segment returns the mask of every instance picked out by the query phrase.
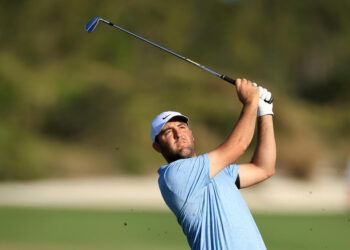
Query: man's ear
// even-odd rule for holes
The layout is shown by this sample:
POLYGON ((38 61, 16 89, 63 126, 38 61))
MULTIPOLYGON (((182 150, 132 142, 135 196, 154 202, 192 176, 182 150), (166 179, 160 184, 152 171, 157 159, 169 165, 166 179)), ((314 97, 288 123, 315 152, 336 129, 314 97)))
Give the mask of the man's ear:
POLYGON ((155 150, 160 153, 161 153, 161 149, 159 143, 155 142, 153 142, 152 146, 154 149, 155 150))

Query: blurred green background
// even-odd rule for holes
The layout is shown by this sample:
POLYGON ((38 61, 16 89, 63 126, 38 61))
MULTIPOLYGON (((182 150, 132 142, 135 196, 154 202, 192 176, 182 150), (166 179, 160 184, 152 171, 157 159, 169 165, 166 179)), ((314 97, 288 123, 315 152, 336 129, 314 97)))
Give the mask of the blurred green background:
MULTIPOLYGON (((232 78, 243 77, 253 80, 270 90, 274 96, 275 128, 278 151, 277 173, 308 181, 322 171, 342 176, 350 151, 350 80, 349 66, 350 62, 350 1, 344 0, 293 1, 261 0, 203 0, 163 1, 159 0, 97 1, 21 0, 11 1, 0 0, 0 182, 7 182, 59 178, 135 175, 155 175, 158 168, 164 161, 161 156, 153 151, 149 134, 151 120, 159 113, 166 110, 177 110, 189 116, 196 140, 197 154, 204 153, 219 145, 229 133, 238 117, 241 107, 233 87, 212 75, 121 32, 101 23, 91 35, 84 30, 84 26, 92 17, 100 16, 131 31, 232 78)), ((173 215, 161 212, 103 211, 6 207, 0 208, 0 249, 187 249, 187 243, 173 215)), ((335 214, 254 214, 258 226, 269 249, 349 249, 349 213, 335 214)), ((254 148, 254 141, 246 153, 238 162, 248 161, 254 148)))
MULTIPOLYGON (((350 54, 350 2, 345 0, 294 1, 260 0, 182 1, 140 0, 118 1, 81 1, 36 0, 32 1, 0 1, 0 179, 5 180, 121 174, 153 174, 164 160, 153 151, 149 134, 150 124, 155 115, 165 110, 177 110, 189 116, 197 143, 197 153, 204 153, 220 144, 233 127, 241 108, 233 87, 220 79, 102 23, 91 35, 84 30, 85 25, 93 16, 100 16, 226 75, 251 79, 268 88, 275 97, 274 107, 278 153, 278 170, 300 178, 310 178, 319 168, 327 166, 342 174, 350 148, 349 76, 350 54)), ((239 161, 250 160, 248 154, 239 161)))

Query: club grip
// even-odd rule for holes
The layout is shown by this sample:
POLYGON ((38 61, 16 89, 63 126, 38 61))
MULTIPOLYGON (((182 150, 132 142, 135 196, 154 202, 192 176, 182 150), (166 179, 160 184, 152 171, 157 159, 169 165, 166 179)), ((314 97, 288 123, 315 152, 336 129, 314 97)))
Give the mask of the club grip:
POLYGON ((235 80, 234 80, 229 77, 225 75, 223 75, 219 77, 226 81, 234 85, 235 85, 235 80))
MULTIPOLYGON (((235 85, 235 80, 234 80, 227 76, 223 75, 221 75, 220 78, 234 85, 235 85)), ((273 102, 274 98, 271 96, 270 100, 263 100, 266 102, 270 104, 273 102)))

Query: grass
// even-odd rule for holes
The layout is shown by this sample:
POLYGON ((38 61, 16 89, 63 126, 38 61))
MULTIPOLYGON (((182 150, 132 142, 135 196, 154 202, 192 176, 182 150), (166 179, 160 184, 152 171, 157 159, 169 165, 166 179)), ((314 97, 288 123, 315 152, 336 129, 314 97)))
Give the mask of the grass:
MULTIPOLYGON (((172 214, 164 212, 103 211, 20 208, 1 207, 0 212, 0 250, 45 249, 50 250, 67 249, 96 250, 123 249, 132 250, 136 249, 163 250, 174 250, 189 249, 185 237, 172 214)), ((269 250, 286 250, 303 249, 307 250, 318 249, 345 250, 350 249, 350 214, 320 215, 292 215, 256 214, 254 216, 269 250)))
POLYGON ((350 234, 350 214, 349 214, 301 215, 259 215, 255 216, 256 220, 264 239, 267 248, 273 250, 317 250, 325 249, 334 250, 343 250, 350 249, 350 242, 349 238, 350 234))

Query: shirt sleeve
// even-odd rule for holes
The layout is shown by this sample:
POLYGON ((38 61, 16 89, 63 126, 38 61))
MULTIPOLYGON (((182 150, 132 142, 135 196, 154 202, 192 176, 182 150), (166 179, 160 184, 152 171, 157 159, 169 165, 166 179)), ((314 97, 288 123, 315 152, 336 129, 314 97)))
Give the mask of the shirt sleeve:
POLYGON ((195 194, 199 191, 205 187, 210 183, 209 168, 209 159, 207 154, 196 157, 185 159, 178 160, 170 164, 166 172, 164 177, 166 184, 171 191, 183 200, 187 200, 190 196, 195 194))
POLYGON ((239 167, 239 165, 235 164, 231 164, 229 165, 225 168, 230 176, 232 176, 232 177, 235 181, 238 175, 239 167))
POLYGON ((238 173, 239 169, 239 165, 235 164, 231 164, 227 166, 224 171, 226 171, 226 175, 227 174, 232 177, 232 181, 234 185, 236 185, 239 190, 240 186, 240 181, 238 173))

